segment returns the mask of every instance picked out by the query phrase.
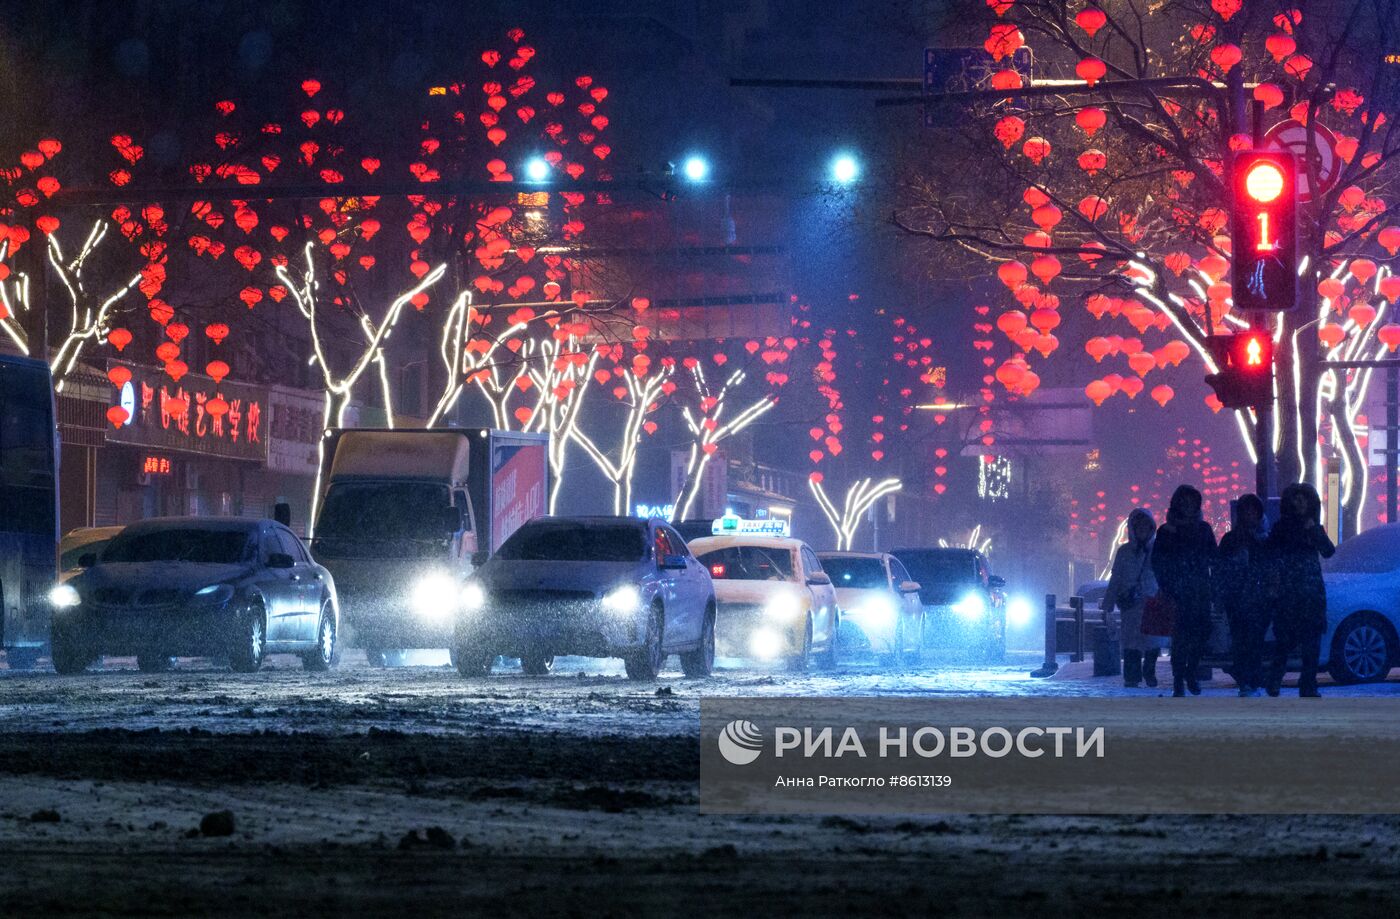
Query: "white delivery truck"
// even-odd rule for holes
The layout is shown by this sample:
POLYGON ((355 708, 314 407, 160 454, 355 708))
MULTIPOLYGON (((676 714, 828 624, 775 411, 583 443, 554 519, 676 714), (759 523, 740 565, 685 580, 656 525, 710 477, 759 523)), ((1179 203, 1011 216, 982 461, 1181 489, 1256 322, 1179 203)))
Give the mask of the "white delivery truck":
POLYGON ((330 433, 310 551, 331 572, 340 600, 347 641, 365 649, 370 663, 383 666, 401 660, 405 649, 449 649, 463 581, 524 522, 547 513, 549 492, 548 435, 485 429, 389 430, 343 429, 330 433))

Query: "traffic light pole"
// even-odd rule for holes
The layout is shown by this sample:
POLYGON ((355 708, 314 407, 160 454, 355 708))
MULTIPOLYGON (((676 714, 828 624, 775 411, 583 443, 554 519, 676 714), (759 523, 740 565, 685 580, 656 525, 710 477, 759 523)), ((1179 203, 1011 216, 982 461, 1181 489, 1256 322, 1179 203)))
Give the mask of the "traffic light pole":
MULTIPOLYGON (((1255 441, 1256 463, 1256 475, 1255 494, 1267 505, 1275 491, 1275 473, 1276 465, 1273 449, 1273 404, 1271 400, 1267 405, 1256 408, 1255 441)), ((1252 326, 1266 334, 1272 334, 1267 325, 1267 313, 1257 311, 1253 318, 1252 326)))

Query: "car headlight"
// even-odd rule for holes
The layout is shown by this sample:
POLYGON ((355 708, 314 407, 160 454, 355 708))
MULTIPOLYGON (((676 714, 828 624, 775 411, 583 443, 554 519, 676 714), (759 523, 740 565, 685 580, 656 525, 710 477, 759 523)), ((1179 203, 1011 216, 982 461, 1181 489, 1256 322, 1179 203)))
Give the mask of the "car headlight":
POLYGON ((1008 623, 1014 626, 1022 626, 1030 623, 1033 616, 1033 607, 1030 600, 1022 596, 1017 596, 1012 598, 1007 602, 1006 611, 1008 623))
POLYGON ((986 611, 986 603, 981 594, 973 592, 967 595, 953 605, 952 610, 965 619, 974 620, 982 617, 986 611))
POLYGON ((456 611, 460 591, 458 583, 450 576, 442 573, 424 575, 413 587, 411 600, 414 611, 421 618, 432 621, 447 621, 456 611))
POLYGON ((222 604, 232 598, 234 591, 233 586, 228 584, 211 584, 195 592, 194 599, 197 603, 222 604))
POLYGON ((852 615, 856 617, 869 620, 874 624, 887 625, 893 623, 896 616, 895 604, 888 597, 880 596, 861 604, 852 610, 852 615))
POLYGON ((758 629, 751 635, 749 650, 753 657, 763 660, 770 660, 779 656, 784 646, 783 638, 779 633, 771 629, 758 629))
POLYGON ((81 602, 81 598, 77 590, 69 584, 58 584, 52 588, 49 594, 49 600, 52 607, 56 609, 68 609, 78 606, 81 602))
POLYGON ((801 605, 797 597, 790 593, 785 592, 774 596, 765 604, 764 611, 766 617, 774 619, 790 620, 795 618, 802 612, 801 605))
POLYGON ((464 585, 461 595, 461 606, 464 611, 473 612, 481 610, 486 604, 486 594, 480 584, 474 581, 470 581, 464 585))
POLYGON ((641 606, 641 592, 633 585, 624 585, 609 592, 600 601, 603 608, 611 613, 618 615, 628 615, 636 612, 641 606))

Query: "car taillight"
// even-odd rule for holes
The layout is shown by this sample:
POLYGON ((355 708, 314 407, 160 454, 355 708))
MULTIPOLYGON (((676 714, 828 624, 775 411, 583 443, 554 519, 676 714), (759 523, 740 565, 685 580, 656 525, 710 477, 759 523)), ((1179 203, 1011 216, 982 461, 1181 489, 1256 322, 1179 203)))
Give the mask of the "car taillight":
POLYGON ((711 576, 722 578, 725 573, 725 565, 721 564, 715 564, 710 567, 711 576))

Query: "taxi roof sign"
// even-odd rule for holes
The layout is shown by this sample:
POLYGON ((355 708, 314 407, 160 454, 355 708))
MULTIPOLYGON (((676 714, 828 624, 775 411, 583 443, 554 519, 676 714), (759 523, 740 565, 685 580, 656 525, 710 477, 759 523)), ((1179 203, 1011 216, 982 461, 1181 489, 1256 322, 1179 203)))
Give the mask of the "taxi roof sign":
POLYGON ((773 518, 752 520, 744 519, 730 511, 721 517, 714 520, 712 524, 712 535, 760 535, 786 537, 790 535, 790 526, 788 518, 773 518))

